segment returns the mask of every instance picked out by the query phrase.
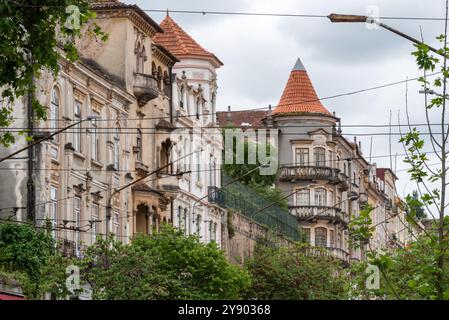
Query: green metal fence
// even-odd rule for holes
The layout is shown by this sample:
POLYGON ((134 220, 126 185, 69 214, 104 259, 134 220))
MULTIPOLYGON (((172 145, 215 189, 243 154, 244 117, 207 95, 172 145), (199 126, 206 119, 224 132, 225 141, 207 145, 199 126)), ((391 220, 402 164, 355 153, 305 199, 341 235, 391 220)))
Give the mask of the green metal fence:
MULTIPOLYGON (((259 212, 263 208, 272 204, 250 188, 239 182, 234 182, 227 186, 223 189, 225 206, 238 212, 266 226, 272 230, 278 232, 291 239, 296 241, 300 241, 299 226, 297 219, 288 212, 288 210, 282 208, 277 205, 273 205, 259 212)), ((222 185, 225 185, 233 180, 233 179, 223 173, 222 180, 222 185)))

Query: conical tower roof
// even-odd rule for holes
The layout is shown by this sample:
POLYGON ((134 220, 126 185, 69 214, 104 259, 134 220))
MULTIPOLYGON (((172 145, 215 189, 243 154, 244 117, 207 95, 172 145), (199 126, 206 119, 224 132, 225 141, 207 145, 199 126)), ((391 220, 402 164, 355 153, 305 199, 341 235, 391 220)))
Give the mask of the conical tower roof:
POLYGON ((279 102, 273 112, 275 114, 285 114, 306 113, 317 114, 332 115, 320 102, 313 86, 301 60, 298 58, 291 72, 286 86, 279 102))
POLYGON ((155 36, 154 41, 163 46, 180 59, 187 58, 199 58, 209 60, 216 67, 222 66, 223 64, 214 54, 206 50, 201 46, 186 32, 167 14, 163 21, 160 23, 160 27, 165 31, 163 33, 159 33, 155 36))

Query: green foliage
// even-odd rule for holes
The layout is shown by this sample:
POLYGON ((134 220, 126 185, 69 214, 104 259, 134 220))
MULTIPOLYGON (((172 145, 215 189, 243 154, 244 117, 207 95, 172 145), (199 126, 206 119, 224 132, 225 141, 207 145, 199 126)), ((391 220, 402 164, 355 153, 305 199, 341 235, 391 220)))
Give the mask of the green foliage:
POLYGON ((359 212, 358 216, 353 216, 349 224, 350 244, 355 248, 363 247, 363 245, 367 244, 371 238, 375 228, 372 224, 371 213, 375 208, 370 204, 368 204, 359 212))
POLYGON ((420 198, 416 189, 411 195, 407 195, 405 201, 406 199, 406 209, 407 215, 406 217, 411 224, 417 219, 419 220, 427 218, 427 216, 423 207, 425 203, 431 204, 432 200, 432 196, 429 194, 424 194, 420 198))
POLYGON ((263 197, 265 199, 276 204, 284 209, 288 209, 288 203, 287 199, 284 199, 284 194, 280 189, 274 186, 276 175, 261 175, 259 170, 254 170, 255 169, 261 165, 258 158, 258 152, 259 148, 266 148, 266 154, 274 156, 276 151, 273 146, 266 144, 256 144, 253 142, 246 140, 243 142, 244 156, 244 164, 237 164, 236 154, 237 146, 236 139, 234 136, 233 151, 233 164, 226 163, 222 165, 222 170, 228 175, 233 178, 240 178, 239 181, 248 186, 263 197), (257 155, 255 164, 249 164, 248 158, 250 153, 254 153, 257 155), (253 173, 246 175, 244 174, 254 169, 253 173))
POLYGON ((129 246, 110 240, 99 240, 97 244, 88 248, 85 257, 82 262, 81 275, 93 288, 93 299, 239 299, 241 291, 249 285, 249 277, 241 268, 229 264, 221 250, 218 249, 215 243, 203 244, 194 236, 185 237, 183 233, 165 225, 161 233, 150 236, 138 234, 129 246))
POLYGON ((54 274, 65 270, 65 265, 56 262, 57 260, 62 261, 62 257, 56 252, 54 240, 43 232, 36 231, 33 226, 26 224, 20 224, 10 223, 8 224, 0 224, 0 271, 3 275, 3 280, 9 278, 10 282, 15 280, 19 283, 28 299, 37 299, 41 298, 44 292, 51 292, 49 283, 53 283, 54 274))
MULTIPOLYGON (((398 248, 389 253, 368 255, 368 260, 364 262, 352 265, 353 276, 353 288, 356 288, 357 295, 364 298, 413 300, 417 299, 422 300, 438 299, 438 293, 435 284, 438 268, 435 262, 435 256, 438 253, 428 249, 435 246, 432 239, 424 235, 419 237, 419 241, 414 242, 405 248, 398 248), (365 271, 368 264, 377 265, 382 272, 380 280, 380 288, 377 290, 368 290, 365 286, 366 279, 368 275, 365 271)), ((449 271, 448 265, 449 257, 446 252, 444 258, 446 262, 444 272, 445 276, 443 285, 444 299, 449 299, 449 281, 447 275, 449 271)))
MULTIPOLYGON (((59 68, 58 62, 62 56, 73 62, 79 58, 75 44, 76 39, 83 33, 92 36, 99 36, 103 42, 108 38, 96 24, 89 25, 87 29, 80 29, 96 16, 89 8, 89 0, 20 0, 12 1, 6 0, 0 2, 0 88, 2 105, 0 103, 0 127, 9 127, 14 120, 12 116, 14 101, 34 91, 33 79, 39 79, 43 67, 57 75, 59 68), (75 11, 65 10, 72 5, 79 9, 79 28, 76 26, 76 21, 72 20, 74 14, 78 16, 75 11), (75 22, 71 24, 65 24, 68 22, 75 22)), ((33 96, 32 101, 32 106, 37 120, 46 120, 46 109, 33 96)), ((0 135, 0 144, 7 146, 11 145, 15 140, 14 134, 6 131, 0 135)))
POLYGON ((277 299, 288 300, 292 299, 296 300, 329 299, 347 299, 348 279, 345 272, 336 260, 328 256, 322 255, 313 256, 308 254, 309 245, 299 243, 290 248, 282 247, 273 247, 257 245, 253 258, 247 261, 245 266, 249 273, 251 278, 251 286, 246 295, 246 299, 277 299))

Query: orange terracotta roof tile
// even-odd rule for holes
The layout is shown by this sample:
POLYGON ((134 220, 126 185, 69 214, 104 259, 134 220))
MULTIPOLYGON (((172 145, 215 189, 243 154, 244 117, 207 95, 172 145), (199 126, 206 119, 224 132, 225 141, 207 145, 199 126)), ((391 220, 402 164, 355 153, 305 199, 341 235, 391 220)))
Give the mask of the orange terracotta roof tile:
POLYGON ((211 61, 217 68, 223 65, 223 64, 214 54, 206 50, 202 47, 189 35, 167 14, 164 20, 160 23, 160 27, 165 31, 162 33, 158 33, 154 38, 155 42, 163 46, 175 55, 178 59, 193 57, 200 58, 204 58, 211 61))
POLYGON ((286 86, 277 107, 274 109, 273 114, 290 113, 313 113, 331 115, 331 114, 321 103, 318 97, 307 73, 299 57, 290 75, 286 86))

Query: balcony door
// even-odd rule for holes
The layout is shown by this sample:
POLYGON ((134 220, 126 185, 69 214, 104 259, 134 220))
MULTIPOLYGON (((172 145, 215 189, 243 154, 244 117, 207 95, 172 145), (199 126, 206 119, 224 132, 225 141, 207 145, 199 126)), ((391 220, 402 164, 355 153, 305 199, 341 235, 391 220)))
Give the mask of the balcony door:
POLYGON ((317 188, 314 190, 314 194, 315 206, 319 206, 323 207, 326 206, 327 202, 326 195, 327 194, 326 189, 322 188, 317 188))
POLYGON ((307 148, 296 148, 295 151, 295 164, 301 166, 306 166, 310 165, 309 160, 309 149, 307 148))
POLYGON ((310 206, 310 190, 308 189, 302 189, 296 193, 296 205, 299 206, 310 206))
POLYGON ((326 152, 324 148, 318 147, 316 148, 314 148, 314 165, 320 167, 326 166, 326 155, 325 157, 326 152))

